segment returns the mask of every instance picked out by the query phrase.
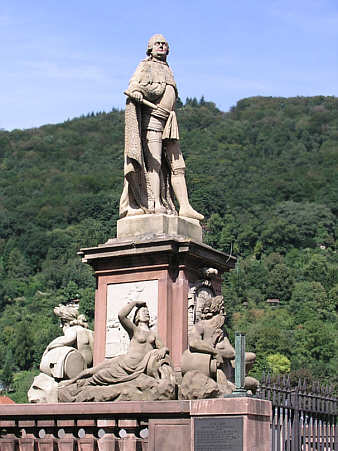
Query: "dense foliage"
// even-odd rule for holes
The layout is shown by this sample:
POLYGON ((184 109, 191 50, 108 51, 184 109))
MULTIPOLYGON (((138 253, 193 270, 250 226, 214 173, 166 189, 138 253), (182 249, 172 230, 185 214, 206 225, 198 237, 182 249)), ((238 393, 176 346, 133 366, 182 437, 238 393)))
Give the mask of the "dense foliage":
MULTIPOLYGON (((179 103, 178 113, 182 148, 188 169, 187 177, 193 206, 205 215, 205 241, 216 248, 239 257, 236 269, 226 275, 223 290, 227 306, 229 334, 240 329, 247 333, 248 348, 258 354, 255 376, 265 370, 302 372, 309 377, 334 382, 335 370, 338 282, 338 263, 335 251, 338 184, 337 169, 338 151, 338 98, 317 96, 309 98, 273 98, 259 97, 243 99, 228 113, 220 112, 213 103, 194 99, 179 103), (277 308, 267 300, 279 299, 277 308)), ((58 325, 51 309, 60 302, 80 296, 82 311, 93 319, 94 281, 88 266, 81 263, 76 253, 80 248, 99 244, 116 235, 119 196, 122 188, 124 116, 122 110, 109 113, 92 114, 60 124, 28 130, 0 131, 0 379, 14 400, 20 401, 38 366, 44 348, 58 333, 58 325)))

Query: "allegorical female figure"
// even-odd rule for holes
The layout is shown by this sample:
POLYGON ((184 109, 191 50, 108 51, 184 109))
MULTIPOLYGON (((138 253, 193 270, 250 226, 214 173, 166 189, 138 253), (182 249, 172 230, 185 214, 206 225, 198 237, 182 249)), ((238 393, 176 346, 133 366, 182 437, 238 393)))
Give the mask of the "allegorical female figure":
POLYGON ((177 89, 173 74, 166 61, 170 49, 166 40, 162 35, 156 34, 149 41, 147 51, 148 58, 140 63, 131 79, 126 93, 128 97, 125 114, 125 140, 124 187, 120 202, 120 217, 152 213, 177 214, 173 201, 173 191, 179 204, 179 216, 202 220, 203 216, 194 210, 189 202, 185 178, 185 165, 179 144, 179 136, 177 122, 174 108, 177 97, 177 89))
POLYGON ((139 375, 144 374, 155 379, 167 380, 175 387, 175 376, 168 355, 169 353, 168 348, 164 347, 149 326, 149 322, 150 318, 148 309, 144 301, 134 301, 129 303, 120 311, 118 316, 122 325, 127 332, 130 338, 130 342, 127 353, 111 358, 92 368, 85 370, 72 380, 63 383, 59 390, 59 396, 61 401, 85 401, 92 396, 89 391, 90 387, 109 386, 114 386, 114 397, 119 396, 118 385, 136 379, 139 375), (127 317, 136 306, 136 310, 133 322, 127 317))

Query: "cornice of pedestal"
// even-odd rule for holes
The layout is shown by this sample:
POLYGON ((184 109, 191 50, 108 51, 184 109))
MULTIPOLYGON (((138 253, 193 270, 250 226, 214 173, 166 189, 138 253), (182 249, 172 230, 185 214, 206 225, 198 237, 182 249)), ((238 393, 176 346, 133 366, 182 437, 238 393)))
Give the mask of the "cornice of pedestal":
POLYGON ((145 234, 136 236, 132 238, 115 238, 109 239, 106 243, 98 245, 97 247, 83 248, 77 253, 82 257, 82 261, 91 265, 94 269, 104 261, 133 257, 136 265, 136 259, 144 259, 148 256, 153 260, 159 258, 162 260, 171 260, 175 258, 179 260, 177 264, 186 259, 192 260, 202 267, 209 266, 217 269, 222 273, 235 267, 236 258, 217 250, 203 243, 179 235, 157 234, 145 234))

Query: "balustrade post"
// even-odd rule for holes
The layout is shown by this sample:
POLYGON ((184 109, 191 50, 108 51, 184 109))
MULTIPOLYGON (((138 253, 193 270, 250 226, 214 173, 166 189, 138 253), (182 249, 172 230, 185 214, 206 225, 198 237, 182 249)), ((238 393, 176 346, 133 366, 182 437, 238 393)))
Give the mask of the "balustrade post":
POLYGON ((99 451, 108 451, 115 450, 115 447, 117 442, 117 438, 115 434, 111 431, 108 430, 97 442, 99 451))
POLYGON ((51 435, 46 435, 46 436, 37 440, 38 446, 38 450, 41 451, 53 451, 55 447, 55 442, 56 442, 55 438, 51 435))
POLYGON ((93 451, 95 450, 96 438, 91 434, 86 435, 86 436, 77 440, 78 446, 78 450, 81 451, 93 451))
POLYGON ((93 434, 94 433, 89 432, 91 427, 95 427, 95 421, 93 420, 78 420, 77 423, 77 427, 82 426, 90 428, 86 432, 86 430, 82 428, 78 431, 78 435, 79 437, 77 440, 78 447, 78 451, 95 451, 96 439, 93 434))
POLYGON ((15 451, 17 448, 18 438, 13 434, 8 434, 4 437, 6 438, 0 438, 0 450, 3 451, 15 451))
POLYGON ((60 435, 57 441, 58 449, 58 451, 73 451, 76 439, 72 433, 68 433, 61 436, 60 435))
POLYGON ((99 438, 97 442, 99 451, 108 451, 115 450, 116 444, 118 443, 118 439, 116 436, 116 431, 117 425, 115 420, 109 419, 97 419, 97 427, 103 429, 99 429, 98 434, 99 438))
POLYGON ((121 428, 125 429, 127 433, 124 437, 120 439, 120 446, 119 451, 136 451, 137 449, 137 443, 142 441, 143 440, 136 437, 136 432, 138 427, 138 423, 137 420, 119 420, 118 424, 119 428, 121 428))
POLYGON ((34 436, 30 434, 23 437, 19 438, 19 450, 22 451, 35 451, 35 438, 34 436))

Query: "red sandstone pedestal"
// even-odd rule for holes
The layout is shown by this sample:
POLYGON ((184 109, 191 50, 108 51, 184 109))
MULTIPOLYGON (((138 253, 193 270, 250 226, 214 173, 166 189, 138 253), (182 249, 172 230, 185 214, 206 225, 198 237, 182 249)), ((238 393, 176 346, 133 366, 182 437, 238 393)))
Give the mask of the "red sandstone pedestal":
MULTIPOLYGON (((94 365, 115 354, 114 347, 122 339, 113 337, 118 331, 117 311, 129 300, 134 300, 136 296, 150 304, 153 302, 152 308, 157 325, 157 333, 165 345, 169 348, 175 369, 179 372, 182 353, 187 348, 188 326, 188 295, 194 284, 203 279, 202 272, 203 268, 212 268, 216 269, 209 281, 209 289, 215 294, 220 294, 222 274, 234 267, 236 259, 197 241, 177 235, 160 234, 149 236, 138 236, 133 238, 111 239, 105 244, 90 248, 81 249, 82 261, 91 265, 97 279, 97 286, 95 298, 95 330, 94 365), (108 317, 111 310, 112 317, 108 317), (109 347, 111 341, 112 351, 109 347)), ((120 349, 120 354, 127 349, 120 349)))

